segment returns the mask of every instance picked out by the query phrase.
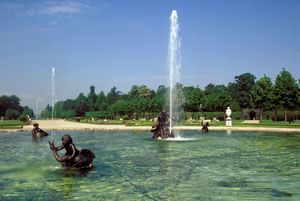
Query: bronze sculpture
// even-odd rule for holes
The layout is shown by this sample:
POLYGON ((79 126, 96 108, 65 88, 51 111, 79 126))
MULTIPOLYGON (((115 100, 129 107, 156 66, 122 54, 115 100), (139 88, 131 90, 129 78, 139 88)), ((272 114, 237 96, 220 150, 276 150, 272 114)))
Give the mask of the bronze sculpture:
POLYGON ((159 139, 174 138, 175 137, 174 132, 170 130, 167 116, 165 112, 160 112, 162 113, 158 116, 156 125, 152 126, 151 132, 153 132, 153 137, 151 137, 155 139, 159 139))
POLYGON ((43 130, 40 128, 39 129, 39 124, 35 122, 33 125, 34 127, 32 130, 32 136, 33 138, 37 138, 41 137, 48 136, 48 133, 43 130))
POLYGON ((51 142, 49 141, 50 148, 52 151, 56 160, 61 163, 63 167, 71 167, 83 169, 90 168, 94 167, 93 166, 92 162, 95 157, 94 153, 88 149, 84 149, 78 150, 74 144, 72 139, 70 135, 66 134, 62 137, 62 145, 58 147, 55 147, 54 140, 51 142), (66 152, 64 156, 60 157, 57 152, 61 150, 65 149, 66 152))

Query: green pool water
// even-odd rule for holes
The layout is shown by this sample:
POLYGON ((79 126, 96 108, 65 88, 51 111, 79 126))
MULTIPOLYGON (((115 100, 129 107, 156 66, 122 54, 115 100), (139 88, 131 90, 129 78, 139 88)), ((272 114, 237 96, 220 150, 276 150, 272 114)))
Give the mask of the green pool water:
MULTIPOLYGON (((30 133, 0 133, 0 150, 1 154, 0 167, 0 200, 155 200, 293 200, 300 200, 300 134, 245 132, 210 132, 209 134, 193 131, 182 132, 180 140, 168 141, 152 141, 150 132, 109 132, 89 131, 77 132, 68 132, 72 137, 77 148, 89 148, 97 155, 94 161, 96 168, 88 172, 63 169, 54 159, 47 142, 51 136, 39 141, 33 141, 30 133)), ((59 146, 61 137, 65 132, 55 132, 54 139, 59 146)))

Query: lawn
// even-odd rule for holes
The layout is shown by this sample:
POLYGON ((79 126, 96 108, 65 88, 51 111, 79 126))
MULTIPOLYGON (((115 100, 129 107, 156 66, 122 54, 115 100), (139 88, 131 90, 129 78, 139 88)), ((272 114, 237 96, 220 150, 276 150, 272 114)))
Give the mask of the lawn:
POLYGON ((2 120, 4 121, 0 121, 0 129, 22 129, 23 127, 23 125, 27 124, 23 122, 18 120, 2 120))
MULTIPOLYGON (((279 121, 276 122, 271 120, 263 120, 258 124, 241 123, 245 121, 243 120, 233 120, 232 122, 232 126, 235 127, 258 127, 279 128, 300 128, 300 120, 297 120, 290 123, 289 122, 279 121)), ((151 126, 155 124, 155 122, 147 120, 134 120, 136 121, 129 120, 125 121, 109 120, 105 121, 101 120, 89 121, 81 121, 83 120, 79 121, 83 123, 100 124, 108 124, 119 125, 121 124, 131 126, 151 126)), ((180 122, 179 126, 202 126, 201 122, 197 121, 192 121, 194 122, 180 122)), ((225 122, 224 121, 220 121, 218 122, 212 122, 211 121, 210 126, 215 127, 221 126, 225 126, 225 122)))
MULTIPOLYGON (((241 123, 245 120, 233 120, 232 122, 232 126, 235 127, 261 127, 278 128, 300 128, 300 120, 297 120, 290 123, 288 122, 281 121, 263 120, 258 124, 241 123)), ((225 126, 225 122, 224 121, 220 121, 218 122, 214 122, 209 125, 213 126, 225 126)))

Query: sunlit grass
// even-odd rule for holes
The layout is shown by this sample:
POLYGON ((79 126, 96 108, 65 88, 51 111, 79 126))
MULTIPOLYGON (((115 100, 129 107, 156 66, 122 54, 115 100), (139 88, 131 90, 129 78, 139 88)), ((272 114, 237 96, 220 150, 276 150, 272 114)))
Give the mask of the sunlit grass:
MULTIPOLYGON (((300 128, 300 120, 296 120, 292 122, 279 121, 265 120, 260 121, 260 123, 242 123, 246 120, 232 120, 232 126, 235 127, 259 127, 280 128, 300 128)), ((156 123, 152 120, 147 120, 144 119, 140 120, 122 120, 124 121, 116 120, 106 120, 108 121, 101 120, 82 120, 79 122, 83 123, 87 123, 103 125, 111 124, 112 125, 117 125, 138 126, 152 126, 156 123)), ((202 123, 198 120, 196 120, 192 122, 182 121, 179 124, 179 126, 202 126, 202 123)), ((209 125, 213 127, 224 126, 225 126, 225 122, 223 121, 216 121, 218 122, 211 121, 209 125)))
MULTIPOLYGON (((281 121, 263 120, 258 123, 259 124, 253 123, 254 124, 248 123, 244 123, 243 124, 244 120, 233 120, 232 122, 232 126, 235 127, 263 127, 280 128, 300 128, 300 120, 298 120, 288 123, 290 122, 281 121)), ((225 122, 224 121, 220 121, 218 122, 213 122, 209 125, 214 126, 225 126, 225 122)))
POLYGON ((0 129, 19 129, 24 127, 22 126, 26 124, 25 123, 21 121, 17 120, 4 120, 0 121, 0 129))

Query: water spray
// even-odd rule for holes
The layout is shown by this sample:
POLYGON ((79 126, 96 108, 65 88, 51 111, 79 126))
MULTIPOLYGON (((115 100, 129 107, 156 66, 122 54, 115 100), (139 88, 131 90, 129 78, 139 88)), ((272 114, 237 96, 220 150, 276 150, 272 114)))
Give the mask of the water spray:
MULTIPOLYGON (((52 124, 54 124, 54 114, 55 98, 55 67, 52 67, 52 124)), ((54 132, 52 127, 52 133, 51 131, 52 135, 52 140, 54 140, 54 132)))
POLYGON ((169 43, 168 54, 169 62, 168 60, 169 72, 169 83, 170 87, 169 98, 169 114, 170 128, 170 132, 172 132, 172 128, 174 119, 174 112, 178 112, 178 105, 175 105, 176 100, 178 93, 176 89, 176 83, 178 83, 180 79, 181 58, 180 47, 181 46, 179 34, 179 25, 177 12, 176 10, 172 10, 172 12, 170 16, 170 28, 169 43))

